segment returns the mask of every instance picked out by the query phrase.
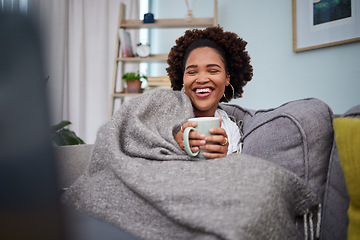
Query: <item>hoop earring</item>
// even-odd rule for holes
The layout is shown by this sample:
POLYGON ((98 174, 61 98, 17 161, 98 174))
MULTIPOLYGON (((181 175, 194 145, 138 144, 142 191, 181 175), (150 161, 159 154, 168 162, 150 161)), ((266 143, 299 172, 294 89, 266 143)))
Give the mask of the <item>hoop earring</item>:
POLYGON ((231 96, 230 100, 226 97, 225 92, 224 93, 223 97, 224 95, 224 97, 228 102, 232 100, 234 97, 234 89, 232 85, 231 84, 230 82, 229 84, 232 89, 232 98, 231 96))

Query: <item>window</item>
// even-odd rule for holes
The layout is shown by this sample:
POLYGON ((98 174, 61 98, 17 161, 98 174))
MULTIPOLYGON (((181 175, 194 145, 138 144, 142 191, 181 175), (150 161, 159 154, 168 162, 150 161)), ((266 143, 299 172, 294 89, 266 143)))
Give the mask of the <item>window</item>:
POLYGON ((26 14, 28 11, 28 0, 0 0, 0 11, 3 12, 20 12, 26 14))

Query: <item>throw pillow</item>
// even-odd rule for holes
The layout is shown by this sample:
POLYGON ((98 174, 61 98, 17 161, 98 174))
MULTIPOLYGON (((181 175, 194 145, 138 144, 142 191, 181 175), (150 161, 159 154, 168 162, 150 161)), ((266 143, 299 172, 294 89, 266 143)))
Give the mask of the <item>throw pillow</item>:
POLYGON ((360 178, 360 119, 354 118, 335 118, 334 123, 335 137, 339 155, 341 164, 343 170, 345 175, 345 179, 350 200, 350 205, 348 211, 349 222, 348 231, 348 240, 356 239, 360 239, 360 187, 359 189, 360 178))
POLYGON ((236 120, 241 122, 243 135, 242 139, 243 143, 243 149, 242 153, 265 159, 275 163, 295 173, 305 181, 319 196, 322 200, 324 193, 328 166, 333 142, 332 111, 325 103, 317 99, 309 98, 286 103, 276 108, 256 111, 245 109, 235 105, 220 105, 230 115, 236 118, 236 120))

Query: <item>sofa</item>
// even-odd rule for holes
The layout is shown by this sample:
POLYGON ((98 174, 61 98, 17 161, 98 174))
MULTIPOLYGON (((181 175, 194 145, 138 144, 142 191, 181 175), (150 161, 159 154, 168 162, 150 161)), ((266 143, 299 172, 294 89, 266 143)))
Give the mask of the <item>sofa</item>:
MULTIPOLYGON (((358 186, 360 169, 359 142, 360 134, 360 105, 354 107, 343 114, 334 115, 330 107, 320 100, 313 98, 309 98, 288 102, 276 108, 261 110, 253 110, 230 104, 222 104, 221 106, 241 127, 243 149, 242 153, 268 160, 293 172, 299 177, 318 195, 321 203, 315 216, 309 216, 303 221, 303 226, 299 226, 299 236, 304 237, 313 236, 320 239, 360 239, 359 193, 358 186)), ((82 145, 55 147, 55 153, 58 165, 60 180, 60 186, 64 191, 77 180, 80 175, 84 173, 89 162, 94 145, 90 144, 82 145)))

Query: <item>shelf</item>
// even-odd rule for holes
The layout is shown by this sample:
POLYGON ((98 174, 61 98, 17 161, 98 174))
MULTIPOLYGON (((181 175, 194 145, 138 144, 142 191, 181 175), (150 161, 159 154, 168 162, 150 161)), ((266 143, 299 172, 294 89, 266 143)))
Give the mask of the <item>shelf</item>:
POLYGON ((148 86, 153 87, 159 86, 157 87, 164 86, 169 86, 170 88, 171 84, 170 80, 168 76, 164 76, 152 77, 149 76, 147 80, 148 86))
POLYGON ((122 20, 120 24, 120 28, 175 28, 202 27, 207 27, 216 25, 216 20, 213 18, 195 18, 190 21, 188 21, 185 19, 158 19, 153 22, 155 23, 145 23, 144 24, 142 20, 122 20))
MULTIPOLYGON (((155 19, 154 23, 143 23, 143 20, 129 20, 125 19, 125 3, 120 3, 118 23, 117 26, 117 31, 120 29, 141 29, 145 28, 150 29, 163 28, 161 29, 172 28, 184 28, 188 29, 197 28, 204 28, 217 25, 217 0, 214 0, 214 13, 212 18, 194 18, 190 20, 183 18, 155 19)), ((113 71, 112 85, 113 93, 111 94, 110 113, 110 117, 113 116, 115 99, 120 99, 121 103, 127 97, 135 97, 143 93, 136 93, 116 92, 118 82, 123 81, 122 79, 117 79, 123 74, 127 63, 133 63, 138 64, 144 62, 150 63, 153 62, 166 62, 169 54, 153 54, 145 58, 137 57, 121 57, 119 34, 116 34, 116 44, 113 71)), ((150 91, 157 88, 171 88, 171 83, 167 75, 162 77, 148 77, 148 86, 143 91, 150 91)))
POLYGON ((151 56, 143 58, 141 57, 131 57, 117 58, 117 61, 132 62, 139 62, 156 61, 166 61, 168 56, 168 54, 152 54, 151 56))

